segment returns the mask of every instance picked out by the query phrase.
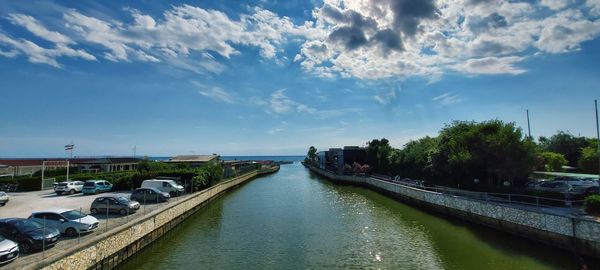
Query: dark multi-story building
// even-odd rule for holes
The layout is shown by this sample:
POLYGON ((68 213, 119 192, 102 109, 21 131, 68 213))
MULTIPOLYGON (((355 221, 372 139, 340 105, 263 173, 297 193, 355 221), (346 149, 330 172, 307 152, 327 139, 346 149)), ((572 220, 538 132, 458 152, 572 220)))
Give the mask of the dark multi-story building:
POLYGON ((317 153, 318 164, 320 168, 333 172, 337 174, 344 174, 346 165, 351 165, 355 162, 359 164, 365 164, 366 160, 366 148, 362 147, 354 146, 344 146, 344 148, 331 148, 326 151, 321 151, 317 153))

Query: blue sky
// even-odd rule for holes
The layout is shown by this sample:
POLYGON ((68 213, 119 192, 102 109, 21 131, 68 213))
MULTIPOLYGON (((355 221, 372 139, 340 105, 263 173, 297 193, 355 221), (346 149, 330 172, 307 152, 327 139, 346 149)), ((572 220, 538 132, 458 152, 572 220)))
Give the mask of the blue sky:
POLYGON ((163 155, 217 153, 231 155, 303 154, 311 144, 321 148, 345 145, 362 145, 369 139, 387 137, 397 148, 412 139, 435 134, 446 124, 454 120, 486 120, 495 118, 514 123, 526 130, 525 110, 530 109, 533 136, 550 135, 559 130, 567 130, 576 135, 595 136, 595 125, 593 100, 599 98, 600 72, 600 0, 515 1, 493 0, 328 0, 324 1, 154 1, 104 2, 0 1, 0 157, 67 156, 62 146, 74 141, 76 155, 130 155, 135 145, 139 155, 163 155))

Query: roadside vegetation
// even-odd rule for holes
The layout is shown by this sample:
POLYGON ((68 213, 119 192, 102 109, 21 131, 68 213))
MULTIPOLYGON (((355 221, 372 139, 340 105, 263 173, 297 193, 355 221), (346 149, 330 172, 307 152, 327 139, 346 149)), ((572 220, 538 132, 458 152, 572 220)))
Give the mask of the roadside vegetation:
MULTIPOLYGON (((436 137, 426 137, 409 142, 399 149, 393 148, 387 139, 374 139, 368 142, 366 164, 373 173, 406 178, 422 179, 433 184, 492 192, 515 191, 511 187, 521 187, 528 181, 533 171, 562 171, 569 166, 572 172, 589 173, 597 173, 598 167, 597 140, 574 135, 561 131, 549 138, 540 137, 537 141, 528 137, 513 123, 508 123, 498 120, 491 120, 483 122, 457 121, 445 126, 436 137), (506 188, 507 182, 512 186, 506 188)), ((316 148, 311 146, 305 161, 316 165, 316 148)))
MULTIPOLYGON (((166 177, 179 177, 182 182, 186 182, 193 183, 194 192, 211 186, 220 181, 223 176, 223 167, 219 164, 209 164, 201 167, 193 168, 186 164, 172 165, 161 162, 150 160, 146 158, 138 164, 137 170, 113 172, 107 173, 83 173, 71 171, 69 177, 72 180, 78 180, 83 181, 93 179, 101 179, 106 180, 112 184, 115 190, 132 190, 141 185, 142 180, 155 178, 159 176, 166 177)), ((32 177, 26 176, 0 180, 0 184, 19 184, 19 191, 29 191, 40 190, 41 184, 41 173, 36 173, 32 177)), ((57 182, 66 181, 66 170, 58 170, 45 172, 45 177, 50 177, 55 178, 57 182)))

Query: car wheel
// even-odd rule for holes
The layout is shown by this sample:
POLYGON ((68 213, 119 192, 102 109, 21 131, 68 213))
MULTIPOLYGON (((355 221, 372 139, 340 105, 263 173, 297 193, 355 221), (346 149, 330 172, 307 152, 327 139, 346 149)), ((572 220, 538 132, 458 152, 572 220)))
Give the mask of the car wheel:
POLYGON ((96 215, 98 212, 99 211, 95 208, 91 208, 93 209, 90 209, 91 214, 96 215))
POLYGON ((24 253, 28 253, 31 252, 32 248, 31 244, 28 242, 27 241, 19 243, 19 250, 24 253))
POLYGON ((71 195, 75 193, 75 189, 74 191, 73 189, 69 191, 70 196, 71 195))
POLYGON ((65 234, 66 236, 73 237, 77 236, 77 231, 73 228, 68 228, 67 230, 66 228, 65 234))
POLYGON ((172 191, 170 192, 169 193, 171 197, 177 196, 176 195, 176 193, 172 191))
POLYGON ((122 209, 118 212, 122 215, 127 215, 127 213, 128 213, 126 209, 122 209))

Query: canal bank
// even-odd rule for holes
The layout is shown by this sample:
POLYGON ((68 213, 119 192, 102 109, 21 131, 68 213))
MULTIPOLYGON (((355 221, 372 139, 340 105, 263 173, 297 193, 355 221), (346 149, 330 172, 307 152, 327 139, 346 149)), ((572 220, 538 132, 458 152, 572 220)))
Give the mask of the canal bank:
POLYGON ((273 173, 279 170, 279 166, 252 171, 245 174, 219 183, 211 187, 196 193, 180 201, 170 203, 170 205, 152 212, 137 220, 98 235, 89 240, 73 246, 64 252, 44 259, 36 263, 30 265, 25 269, 111 269, 126 259, 161 237, 180 223, 200 209, 207 203, 229 190, 245 183, 250 180, 263 175, 273 173))
POLYGON ((306 165, 309 170, 335 183, 356 185, 372 189, 410 204, 421 208, 452 216, 512 234, 564 249, 570 252, 600 259, 600 222, 568 215, 559 215, 535 211, 525 208, 517 208, 505 204, 478 200, 415 188, 368 177, 339 175, 311 166, 306 165))

